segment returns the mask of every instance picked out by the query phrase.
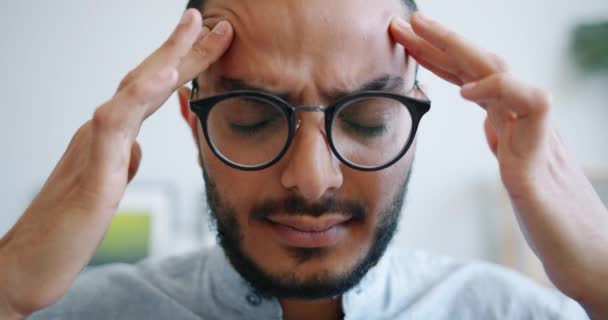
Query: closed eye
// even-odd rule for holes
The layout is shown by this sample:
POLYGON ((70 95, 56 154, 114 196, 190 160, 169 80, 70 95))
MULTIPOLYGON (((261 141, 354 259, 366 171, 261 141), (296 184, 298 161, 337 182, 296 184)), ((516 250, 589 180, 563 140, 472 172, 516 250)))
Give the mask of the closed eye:
POLYGON ((383 124, 379 125, 371 126, 360 124, 355 121, 347 120, 346 118, 342 117, 341 121, 343 122, 344 129, 360 136, 372 138, 381 136, 387 132, 387 126, 383 124))

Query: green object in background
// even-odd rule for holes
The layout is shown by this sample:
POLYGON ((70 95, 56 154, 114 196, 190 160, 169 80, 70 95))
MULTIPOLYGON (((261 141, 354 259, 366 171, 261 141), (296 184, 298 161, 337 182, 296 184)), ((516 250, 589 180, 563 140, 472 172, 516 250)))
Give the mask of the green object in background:
POLYGON ((107 232, 103 241, 89 265, 97 265, 116 262, 133 263, 149 255, 151 220, 151 214, 144 212, 118 212, 114 218, 107 232))
POLYGON ((597 22, 579 25, 574 31, 573 36, 573 51, 576 62, 587 71, 601 71, 608 72, 608 22, 597 22))

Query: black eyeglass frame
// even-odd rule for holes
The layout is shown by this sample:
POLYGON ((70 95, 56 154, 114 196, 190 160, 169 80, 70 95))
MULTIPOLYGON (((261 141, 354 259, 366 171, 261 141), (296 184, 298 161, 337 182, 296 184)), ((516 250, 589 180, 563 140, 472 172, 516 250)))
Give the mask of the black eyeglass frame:
MULTIPOLYGON (((324 112, 324 117, 326 134, 331 150, 341 162, 351 168, 362 171, 378 171, 391 166, 401 159, 407 152, 414 140, 420 122, 423 116, 430 110, 431 102, 428 98, 424 100, 382 91, 363 91, 347 96, 324 108, 320 106, 293 106, 281 98, 258 91, 246 90, 240 90, 223 93, 197 100, 192 100, 198 90, 198 85, 194 81, 189 103, 190 108, 199 118, 206 141, 212 152, 225 164, 236 169, 247 171, 263 170, 275 164, 285 155, 292 143, 298 126, 297 112, 324 112), (349 161, 340 154, 334 144, 331 129, 337 113, 350 102, 361 99, 374 97, 394 99, 402 103, 408 110, 412 118, 412 126, 408 140, 403 148, 394 159, 382 165, 371 167, 358 165, 349 161), (210 112, 216 104, 224 100, 239 97, 249 97, 263 100, 283 111, 289 126, 288 134, 285 145, 275 158, 264 164, 253 166, 245 166, 234 162, 224 156, 212 142, 208 132, 207 123, 210 112)), ((417 80, 413 90, 417 89, 426 97, 420 89, 417 80)))

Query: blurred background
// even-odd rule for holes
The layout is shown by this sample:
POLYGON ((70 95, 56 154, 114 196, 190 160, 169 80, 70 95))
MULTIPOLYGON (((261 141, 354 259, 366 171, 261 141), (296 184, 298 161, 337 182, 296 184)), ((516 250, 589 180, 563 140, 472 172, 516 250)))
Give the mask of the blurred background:
MULTIPOLYGON (((36 194, 59 159, 77 128, 91 116, 95 108, 111 96, 121 78, 159 45, 169 34, 185 7, 185 1, 137 0, 76 1, 56 0, 52 1, 1 1, 0 6, 0 155, 0 236, 9 230, 36 194)), ((504 57, 517 77, 552 92, 554 104, 553 117, 564 139, 604 196, 608 198, 608 61, 607 44, 608 2, 604 0, 544 0, 530 1, 466 0, 458 1, 418 0, 422 10, 482 46, 504 57)), ((479 108, 461 99, 456 88, 423 71, 421 77, 433 102, 433 110, 423 121, 419 136, 417 156, 397 245, 465 259, 482 259, 505 264, 531 274, 539 274, 537 262, 523 243, 501 186, 496 162, 487 147, 482 129, 484 114, 479 108)), ((209 231, 202 179, 190 133, 180 117, 177 97, 173 98, 143 126, 139 140, 143 149, 143 161, 138 176, 128 190, 119 213, 95 262, 102 263, 116 259, 132 260, 148 255, 164 255, 183 251, 213 242, 213 233, 209 231)))

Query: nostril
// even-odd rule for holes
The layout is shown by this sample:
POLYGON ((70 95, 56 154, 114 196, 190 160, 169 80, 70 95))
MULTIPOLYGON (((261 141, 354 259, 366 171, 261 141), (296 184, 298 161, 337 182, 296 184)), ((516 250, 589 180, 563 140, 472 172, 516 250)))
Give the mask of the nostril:
POLYGON ((318 128, 309 127, 298 119, 297 123, 301 123, 302 127, 297 137, 295 137, 289 151, 284 158, 284 164, 282 172, 281 182, 284 188, 295 191, 308 200, 314 201, 324 196, 328 191, 340 188, 343 180, 340 162, 338 158, 334 155, 323 131, 319 134, 318 128))

